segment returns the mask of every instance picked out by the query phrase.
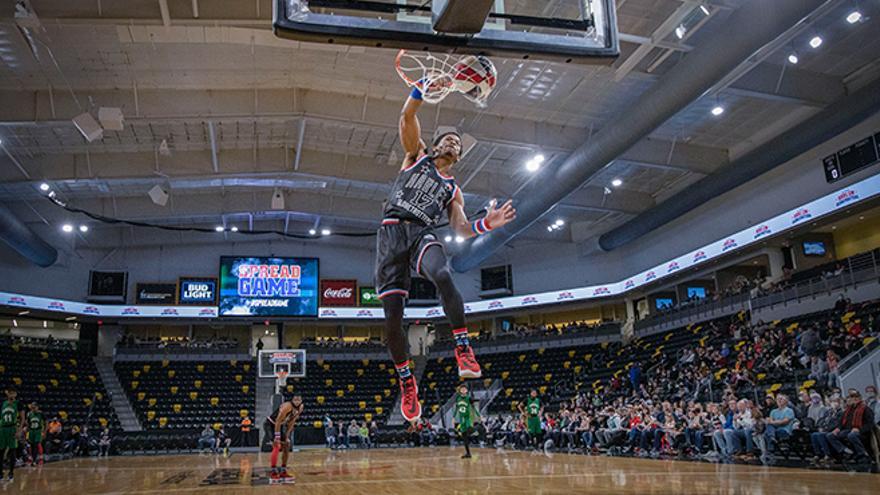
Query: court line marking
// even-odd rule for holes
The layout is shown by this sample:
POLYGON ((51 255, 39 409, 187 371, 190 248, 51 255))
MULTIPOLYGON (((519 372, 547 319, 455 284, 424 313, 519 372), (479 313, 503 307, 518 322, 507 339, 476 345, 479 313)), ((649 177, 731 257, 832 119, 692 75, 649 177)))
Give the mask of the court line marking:
MULTIPOLYGON (((597 478, 618 476, 619 473, 607 472, 605 473, 567 473, 553 474, 503 475, 443 477, 367 479, 338 480, 334 481, 303 481, 297 476, 295 486, 317 486, 373 484, 380 483, 384 484, 403 483, 424 483, 458 481, 471 482, 531 479, 597 478)), ((131 491, 123 491, 101 492, 102 495, 131 494, 145 494, 165 492, 193 492, 221 488, 225 490, 232 489, 253 490, 261 487, 239 485, 223 485, 219 486, 203 486, 176 488, 154 489, 131 491)), ((660 472, 644 472, 634 473, 640 476, 648 476, 659 479, 674 477, 682 478, 693 477, 705 477, 711 473, 700 472, 680 473, 671 473, 667 471, 660 472)), ((778 472, 775 467, 760 471, 748 471, 735 474, 751 476, 771 476, 778 472)), ((871 473, 855 473, 831 471, 806 471, 802 474, 825 475, 829 474, 844 475, 863 475, 871 473)), ((714 481, 723 482, 723 479, 714 478, 714 481)))

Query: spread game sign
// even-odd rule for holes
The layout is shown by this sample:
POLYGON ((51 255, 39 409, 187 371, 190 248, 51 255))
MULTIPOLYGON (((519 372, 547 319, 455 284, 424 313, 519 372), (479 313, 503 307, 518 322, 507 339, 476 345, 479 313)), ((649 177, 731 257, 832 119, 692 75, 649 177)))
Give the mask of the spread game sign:
POLYGON ((220 271, 220 291, 219 312, 221 316, 317 316, 318 308, 318 260, 313 258, 222 257, 220 271))
POLYGON ((321 306, 355 306, 357 302, 357 280, 321 280, 321 306))

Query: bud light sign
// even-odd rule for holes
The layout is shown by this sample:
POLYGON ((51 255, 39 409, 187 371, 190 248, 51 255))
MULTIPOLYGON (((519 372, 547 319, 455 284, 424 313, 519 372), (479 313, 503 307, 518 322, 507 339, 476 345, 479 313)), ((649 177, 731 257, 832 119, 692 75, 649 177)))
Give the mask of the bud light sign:
POLYGON ((321 280, 321 293, 320 304, 322 307, 331 306, 357 306, 357 280, 321 280))
POLYGON ((216 303, 216 290, 217 282, 215 278, 180 278, 178 282, 178 304, 185 305, 212 305, 216 303))

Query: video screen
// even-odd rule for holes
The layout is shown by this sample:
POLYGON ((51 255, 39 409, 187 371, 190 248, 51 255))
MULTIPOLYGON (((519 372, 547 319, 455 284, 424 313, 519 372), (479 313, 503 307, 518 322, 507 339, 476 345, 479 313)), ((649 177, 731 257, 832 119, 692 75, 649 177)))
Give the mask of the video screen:
POLYGON ((803 244, 803 251, 805 256, 826 256, 826 250, 825 243, 820 241, 804 241, 803 244))
POLYGON ((673 298, 655 298, 655 304, 656 308, 660 310, 665 309, 672 308, 673 304, 673 298))
POLYGON ((317 316, 319 292, 319 264, 316 258, 225 257, 221 257, 220 275, 219 316, 317 316))
POLYGON ((706 289, 702 287, 687 287, 687 298, 696 298, 701 299, 706 297, 706 289))

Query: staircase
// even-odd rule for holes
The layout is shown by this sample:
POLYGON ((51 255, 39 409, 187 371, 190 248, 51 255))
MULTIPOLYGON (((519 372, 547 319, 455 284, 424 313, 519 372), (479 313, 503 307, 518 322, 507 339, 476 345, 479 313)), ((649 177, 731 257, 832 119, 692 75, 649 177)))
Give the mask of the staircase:
POLYGON ((142 431, 143 429, 139 422, 123 389, 113 368, 113 362, 111 357, 95 357, 94 361, 105 388, 111 399, 111 403, 114 409, 124 431, 129 432, 142 431))
MULTIPOLYGON (((429 390, 421 388, 422 378, 427 365, 427 357, 423 355, 418 355, 411 359, 413 369, 411 370, 416 378, 418 384, 420 384, 419 392, 420 396, 429 390)), ((398 392, 393 407, 392 411, 386 423, 389 426, 398 426, 406 423, 401 412, 401 397, 399 391, 398 392)))

